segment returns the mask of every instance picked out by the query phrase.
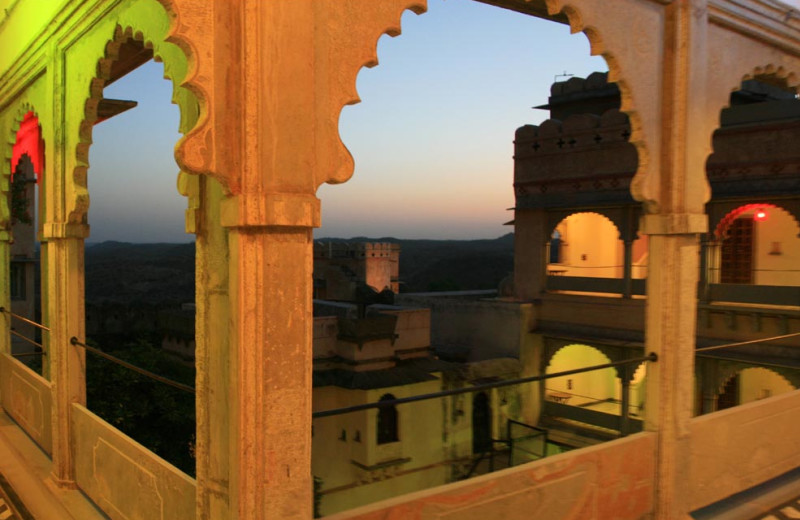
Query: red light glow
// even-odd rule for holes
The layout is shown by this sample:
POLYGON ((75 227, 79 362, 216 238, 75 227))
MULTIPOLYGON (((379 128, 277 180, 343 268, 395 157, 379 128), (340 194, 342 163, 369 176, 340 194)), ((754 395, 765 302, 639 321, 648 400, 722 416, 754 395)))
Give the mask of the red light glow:
POLYGON ((766 220, 767 216, 767 213, 763 210, 758 210, 755 214, 755 220, 760 221, 766 220))

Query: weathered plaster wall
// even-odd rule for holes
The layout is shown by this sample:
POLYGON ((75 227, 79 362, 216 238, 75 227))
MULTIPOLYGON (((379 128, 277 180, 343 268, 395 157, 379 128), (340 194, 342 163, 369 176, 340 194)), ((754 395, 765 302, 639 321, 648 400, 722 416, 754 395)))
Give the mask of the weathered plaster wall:
POLYGON ((702 507, 780 475, 800 465, 800 439, 796 434, 797 416, 800 411, 800 390, 695 418, 690 423, 690 441, 686 457, 690 462, 690 504, 693 509, 702 507))
POLYGON ((473 479, 415 493, 411 495, 331 516, 329 520, 357 519, 362 520, 420 520, 434 518, 469 520, 484 520, 488 518, 501 518, 511 520, 535 518, 562 519, 572 518, 604 520, 612 518, 619 520, 638 520, 651 511, 655 471, 651 454, 655 446, 655 434, 644 433, 571 453, 558 455, 473 479))

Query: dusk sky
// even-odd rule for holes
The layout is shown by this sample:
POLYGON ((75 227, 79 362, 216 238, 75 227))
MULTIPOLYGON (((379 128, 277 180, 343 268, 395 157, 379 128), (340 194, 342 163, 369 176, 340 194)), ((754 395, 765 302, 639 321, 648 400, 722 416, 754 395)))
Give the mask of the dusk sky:
MULTIPOLYGON (((406 11, 402 19, 402 35, 394 39, 384 35, 378 42, 379 66, 359 72, 357 87, 362 103, 343 109, 340 121, 341 137, 355 158, 354 178, 341 185, 322 185, 317 194, 322 202, 322 228, 315 231, 315 237, 480 238, 495 238, 512 230, 501 225, 512 218, 513 138, 516 127, 537 123, 546 117, 546 112, 530 108, 547 102, 550 85, 558 74, 586 75, 608 69, 602 57, 590 57, 588 41, 583 34, 570 35, 568 27, 467 0, 430 0, 428 13, 418 16, 406 11)), ((186 202, 176 190, 177 167, 173 158, 179 117, 177 106, 170 104, 171 84, 162 79, 163 65, 151 62, 105 89, 106 97, 138 100, 139 106, 95 127, 89 172, 91 241, 184 242, 194 239, 182 231, 186 202)))

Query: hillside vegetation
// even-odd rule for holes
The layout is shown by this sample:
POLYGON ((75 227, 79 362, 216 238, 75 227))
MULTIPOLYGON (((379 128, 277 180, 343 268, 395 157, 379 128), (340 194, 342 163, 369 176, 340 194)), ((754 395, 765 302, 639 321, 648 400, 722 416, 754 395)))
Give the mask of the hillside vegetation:
MULTIPOLYGON (((195 248, 193 243, 179 244, 160 243, 154 244, 137 244, 121 242, 104 242, 87 246, 85 258, 86 274, 86 300, 91 303, 177 304, 194 300, 194 258, 195 248)), ((349 239, 326 239, 322 241, 369 242, 391 242, 401 244, 400 265, 401 292, 408 292, 486 289, 496 289, 500 281, 513 270, 513 234, 508 234, 494 240, 405 240, 385 237, 379 238, 356 237, 349 239)))

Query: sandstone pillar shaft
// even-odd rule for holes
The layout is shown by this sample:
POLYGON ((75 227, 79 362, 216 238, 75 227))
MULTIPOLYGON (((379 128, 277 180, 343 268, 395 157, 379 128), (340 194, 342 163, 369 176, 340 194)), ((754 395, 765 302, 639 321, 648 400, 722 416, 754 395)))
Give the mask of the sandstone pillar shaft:
POLYGON ((312 489, 310 466, 311 390, 312 351, 311 346, 312 304, 311 299, 312 233, 310 228, 240 227, 231 229, 229 234, 231 315, 231 386, 229 390, 230 405, 234 410, 232 424, 234 429, 232 442, 238 455, 232 483, 239 518, 259 519, 311 519, 312 489))
POLYGON ((196 444, 197 520, 222 520, 236 517, 229 513, 231 456, 229 448, 229 428, 234 414, 230 405, 231 367, 231 354, 229 340, 230 307, 228 267, 228 231, 219 225, 219 205, 223 197, 221 186, 212 179, 200 177, 202 222, 196 235, 195 289, 196 293, 195 339, 196 391, 196 444))
POLYGON ((85 342, 84 291, 84 237, 88 230, 83 227, 72 229, 54 224, 45 226, 46 247, 48 260, 47 264, 46 281, 49 293, 47 314, 50 318, 50 348, 45 362, 49 364, 49 373, 53 389, 52 423, 53 427, 53 464, 52 477, 59 486, 72 488, 76 486, 74 481, 75 465, 73 454, 75 441, 71 427, 72 403, 86 404, 85 367, 85 353, 83 349, 70 343, 70 338, 75 337, 85 342))
POLYGON ((648 295, 646 315, 646 351, 658 353, 658 362, 648 366, 647 386, 646 429, 658 433, 656 456, 655 511, 654 519, 688 518, 688 480, 686 476, 689 470, 689 422, 692 417, 695 331, 696 327, 696 308, 695 304, 698 267, 698 247, 696 234, 650 234, 650 263, 648 277, 648 295))

